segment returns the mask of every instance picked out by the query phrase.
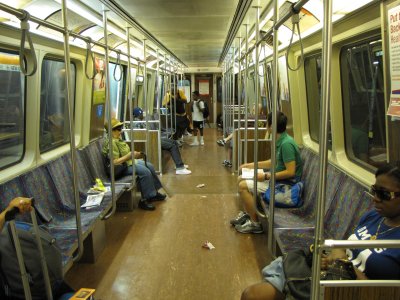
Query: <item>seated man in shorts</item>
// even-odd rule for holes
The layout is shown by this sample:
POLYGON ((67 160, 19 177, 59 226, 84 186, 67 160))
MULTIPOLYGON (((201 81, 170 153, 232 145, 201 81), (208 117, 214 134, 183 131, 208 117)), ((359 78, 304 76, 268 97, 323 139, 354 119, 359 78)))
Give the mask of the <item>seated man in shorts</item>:
MULTIPOLYGON (((287 117, 281 112, 277 112, 277 119, 276 152, 276 159, 275 176, 276 180, 287 180, 293 179, 300 180, 302 173, 302 163, 298 146, 292 137, 286 133, 287 117)), ((243 233, 262 233, 263 229, 261 224, 258 219, 254 205, 253 196, 254 183, 253 179, 245 180, 239 177, 239 196, 245 211, 240 211, 236 218, 230 221, 237 231, 243 233)), ((258 181, 257 188, 258 193, 265 193, 269 186, 270 172, 259 173, 256 179, 258 181)), ((271 160, 258 162, 258 169, 271 169, 271 160)), ((272 112, 267 117, 267 128, 270 132, 272 124, 272 112)), ((254 169, 254 163, 248 163, 240 166, 240 168, 249 168, 254 169)))

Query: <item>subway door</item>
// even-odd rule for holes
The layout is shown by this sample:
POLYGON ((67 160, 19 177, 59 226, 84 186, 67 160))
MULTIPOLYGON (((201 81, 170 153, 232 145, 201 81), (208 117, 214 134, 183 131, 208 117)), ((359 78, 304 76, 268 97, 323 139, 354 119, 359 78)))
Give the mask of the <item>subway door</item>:
POLYGON ((214 118, 213 105, 214 101, 213 92, 213 75, 211 74, 198 74, 196 75, 195 76, 195 90, 199 91, 200 95, 200 96, 203 100, 207 102, 209 108, 210 114, 208 118, 209 124, 213 123, 214 118))

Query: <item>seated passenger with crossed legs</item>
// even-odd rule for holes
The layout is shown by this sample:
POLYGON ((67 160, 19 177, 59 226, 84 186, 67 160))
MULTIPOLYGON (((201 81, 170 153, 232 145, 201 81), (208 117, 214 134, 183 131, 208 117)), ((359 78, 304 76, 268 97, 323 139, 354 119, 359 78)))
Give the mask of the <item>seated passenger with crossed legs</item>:
MULTIPOLYGON (((277 112, 277 119, 276 154, 276 159, 275 176, 276 180, 284 180, 293 179, 300 180, 302 173, 302 163, 299 150, 297 145, 293 138, 286 133, 287 117, 281 112, 277 112)), ((240 199, 243 204, 245 212, 241 211, 236 217, 230 221, 237 231, 243 233, 262 233, 263 229, 258 219, 254 205, 253 196, 254 183, 253 179, 247 180, 238 177, 239 187, 239 195, 240 199)), ((269 186, 270 172, 259 174, 256 179, 258 181, 257 188, 258 193, 265 193, 269 186)), ((258 169, 271 169, 271 160, 258 162, 258 169)), ((267 120, 268 131, 271 132, 272 120, 272 113, 269 113, 267 120)), ((245 168, 254 168, 254 163, 248 163, 240 166, 240 169, 245 168)))
MULTIPOLYGON (((394 165, 387 164, 379 168, 375 174, 375 184, 371 186, 370 192, 373 197, 373 202, 375 210, 368 212, 362 216, 360 221, 354 232, 347 240, 400 240, 400 161, 394 165)), ((382 280, 400 280, 400 249, 396 248, 372 249, 349 249, 345 250, 336 248, 328 255, 322 257, 321 264, 321 269, 325 271, 333 261, 337 259, 347 259, 352 263, 358 279, 363 280, 369 279, 382 280)), ((286 282, 285 276, 283 272, 275 272, 274 281, 269 282, 266 276, 263 282, 255 284, 246 288, 242 294, 241 300, 275 299, 273 300, 284 299, 286 295, 284 289, 286 282)), ((278 267, 274 270, 282 270, 283 263, 282 257, 278 257, 273 263, 278 267)), ((263 270, 267 274, 266 269, 272 265, 272 263, 263 270)))
MULTIPOLYGON (((175 164, 176 168, 176 175, 188 175, 192 173, 189 169, 188 171, 188 166, 183 163, 179 149, 179 145, 177 141, 172 139, 164 138, 166 137, 161 137, 161 149, 169 152, 175 164)), ((133 113, 135 122, 136 121, 143 121, 143 111, 140 107, 135 107, 133 113)), ((138 123, 134 125, 134 128, 145 128, 145 123, 138 123)))
MULTIPOLYGON (((162 201, 167 197, 157 191, 163 187, 155 171, 154 166, 149 162, 142 161, 142 154, 135 151, 134 155, 135 159, 135 168, 138 184, 141 190, 142 198, 139 203, 139 207, 145 210, 155 210, 155 206, 148 201, 162 201)), ((133 175, 132 160, 132 155, 128 144, 122 140, 121 135, 123 123, 118 120, 113 118, 111 121, 112 135, 113 139, 112 143, 114 164, 118 164, 127 163, 128 167, 124 175, 133 175)), ((104 141, 102 152, 104 156, 109 156, 109 142, 107 134, 104 141)), ((108 124, 104 124, 107 131, 108 129, 108 124)))

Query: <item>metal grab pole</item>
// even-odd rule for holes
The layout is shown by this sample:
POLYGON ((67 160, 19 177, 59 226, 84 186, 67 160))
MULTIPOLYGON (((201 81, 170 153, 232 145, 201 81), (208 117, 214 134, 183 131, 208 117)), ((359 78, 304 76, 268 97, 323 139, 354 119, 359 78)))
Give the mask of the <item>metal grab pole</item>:
POLYGON ((159 79, 160 75, 160 70, 159 61, 160 63, 159 54, 159 49, 157 49, 157 64, 156 79, 157 99, 157 105, 156 103, 157 109, 156 107, 158 118, 158 146, 158 154, 159 170, 161 175, 162 173, 162 164, 161 159, 162 161, 161 144, 161 114, 160 116, 161 99, 162 95, 161 94, 161 83, 159 79))
POLYGON ((111 123, 112 117, 112 108, 110 96, 110 76, 109 65, 108 42, 107 19, 107 11, 103 6, 103 17, 104 37, 104 41, 106 45, 105 52, 105 66, 106 72, 104 73, 105 77, 106 89, 106 101, 108 112, 108 119, 107 123, 109 144, 110 171, 111 186, 112 208, 110 212, 103 217, 103 220, 109 219, 115 212, 116 210, 115 182, 114 171, 113 145, 112 127, 111 123))
MULTIPOLYGON (((241 99, 242 92, 241 94, 242 86, 242 81, 241 62, 239 58, 238 63, 238 91, 237 95, 238 99, 238 107, 237 128, 237 144, 236 142, 237 148, 237 155, 236 159, 237 165, 236 171, 239 171, 239 168, 242 163, 242 151, 241 130, 240 132, 241 124, 241 115, 242 97, 241 99)), ((242 40, 240 36, 238 39, 239 41, 238 52, 238 56, 240 59, 241 53, 241 42, 242 40)))
MULTIPOLYGON (((245 139, 244 148, 244 163, 247 163, 248 153, 248 107, 249 103, 248 90, 249 87, 248 80, 249 67, 248 58, 246 54, 245 61, 245 72, 244 76, 245 82, 244 81, 245 97, 245 120, 244 141, 245 139)), ((245 24, 245 50, 247 54, 248 48, 248 24, 245 24)))
POLYGON ((74 263, 79 260, 83 254, 83 241, 81 219, 80 205, 80 201, 78 189, 78 182, 76 158, 75 132, 74 119, 74 103, 72 98, 70 89, 72 80, 71 79, 70 59, 69 40, 68 20, 67 13, 67 7, 66 0, 62 0, 62 16, 64 28, 64 52, 65 64, 66 86, 66 92, 68 107, 69 124, 70 142, 71 163, 72 167, 73 186, 75 207, 76 213, 77 232, 78 238, 78 250, 77 254, 73 258, 74 263))
MULTIPOLYGON (((270 194, 268 226, 268 247, 274 257, 276 254, 275 244, 273 234, 274 220, 275 198, 275 183, 276 181, 275 176, 276 154, 276 147, 277 125, 277 113, 278 91, 278 30, 274 28, 273 37, 274 35, 273 44, 273 88, 272 111, 272 121, 271 154, 271 166, 270 173, 271 175, 269 184, 270 188, 270 194)), ((275 23, 279 15, 279 7, 278 0, 274 0, 274 18, 275 23)))
MULTIPOLYGON (((235 94, 236 96, 235 89, 236 84, 235 75, 235 47, 232 47, 232 89, 231 108, 231 114, 230 118, 231 122, 230 127, 230 133, 234 133, 235 125, 234 123, 235 119, 235 94)), ((235 167, 236 162, 231 162, 232 164, 232 169, 234 165, 235 167)))
MULTIPOLYGON (((134 145, 134 141, 133 110, 133 98, 132 81, 131 62, 129 58, 128 60, 128 70, 127 83, 128 81, 127 88, 127 101, 129 102, 129 106, 130 136, 130 146, 131 150, 132 168, 132 186, 136 186, 136 173, 134 149, 135 149, 134 145)), ((127 49, 129 56, 131 51, 130 44, 130 27, 126 27, 127 43, 127 49)), ((135 200, 136 194, 134 191, 133 193, 131 193, 133 200, 135 200)))
MULTIPOLYGON (((145 118, 146 135, 145 152, 147 157, 149 157, 148 148, 149 140, 150 142, 149 135, 149 122, 148 124, 149 116, 149 107, 147 99, 147 88, 148 84, 147 73, 147 64, 145 63, 143 65, 143 78, 144 76, 143 83, 143 92, 144 110, 146 115, 145 118)), ((143 39, 143 56, 145 61, 146 61, 146 39, 143 39)))
POLYGON ((324 20, 322 38, 323 59, 322 64, 322 94, 320 123, 319 148, 320 157, 319 162, 319 171, 318 194, 317 210, 315 230, 314 253, 312 267, 312 286, 311 295, 312 299, 319 299, 320 281, 320 260, 321 250, 320 245, 322 244, 324 228, 325 194, 326 186, 326 175, 328 155, 328 150, 327 145, 330 96, 331 68, 332 44, 332 0, 327 0, 323 2, 324 12, 324 20))
MULTIPOLYGON (((258 44, 255 48, 256 54, 256 58, 254 66, 255 93, 255 109, 254 140, 254 154, 253 152, 254 158, 254 172, 253 179, 254 177, 253 202, 256 208, 257 202, 257 190, 258 182, 257 178, 258 172, 258 136, 259 102, 259 97, 260 93, 259 92, 260 86, 259 77, 257 76, 258 72, 259 65, 258 48, 258 44)), ((257 43, 259 36, 259 11, 260 7, 255 5, 256 13, 256 20, 255 29, 256 33, 255 38, 257 43)), ((272 235, 271 233, 270 231, 270 235, 272 235)))

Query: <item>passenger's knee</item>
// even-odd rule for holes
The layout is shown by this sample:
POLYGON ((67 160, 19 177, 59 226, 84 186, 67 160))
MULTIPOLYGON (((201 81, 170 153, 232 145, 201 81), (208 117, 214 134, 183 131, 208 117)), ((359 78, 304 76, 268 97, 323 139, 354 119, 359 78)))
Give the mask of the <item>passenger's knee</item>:
POLYGON ((258 296, 257 290, 254 285, 248 287, 242 292, 241 299, 242 300, 252 300, 261 299, 258 296))
POLYGON ((239 193, 241 193, 247 191, 248 191, 248 187, 246 181, 243 181, 243 180, 239 182, 238 187, 239 193))

